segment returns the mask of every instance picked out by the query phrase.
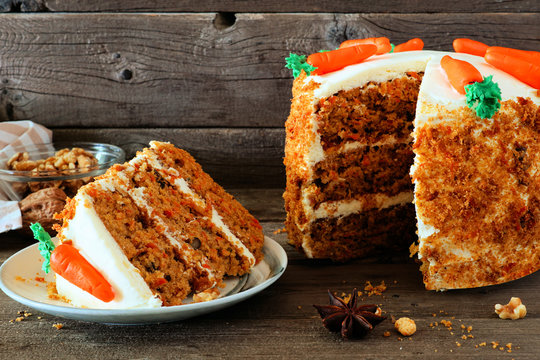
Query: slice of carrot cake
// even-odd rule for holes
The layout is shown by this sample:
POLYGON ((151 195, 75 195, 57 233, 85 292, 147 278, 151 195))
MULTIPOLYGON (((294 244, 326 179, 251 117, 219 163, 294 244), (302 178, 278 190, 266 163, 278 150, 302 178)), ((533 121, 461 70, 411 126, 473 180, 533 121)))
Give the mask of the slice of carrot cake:
POLYGON ((262 228, 256 219, 208 175, 188 153, 169 144, 154 141, 130 161, 122 165, 115 165, 97 180, 81 188, 59 216, 63 221, 58 235, 62 244, 73 246, 109 284, 114 294, 113 300, 98 298, 57 273, 56 284, 59 295, 67 299, 75 306, 98 308, 126 308, 180 305, 187 296, 193 293, 195 301, 209 300, 218 296, 223 277, 247 274, 262 258, 263 233, 262 228))

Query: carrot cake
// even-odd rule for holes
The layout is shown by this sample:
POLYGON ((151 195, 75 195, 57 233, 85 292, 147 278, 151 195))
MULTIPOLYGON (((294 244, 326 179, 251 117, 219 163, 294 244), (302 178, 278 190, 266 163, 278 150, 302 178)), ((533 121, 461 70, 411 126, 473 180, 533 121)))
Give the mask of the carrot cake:
POLYGON ((96 308, 129 308, 180 305, 189 294, 194 294, 194 301, 209 300, 218 296, 223 277, 247 274, 262 258, 263 233, 259 222, 230 195, 212 179, 188 153, 169 144, 154 141, 130 161, 122 165, 115 165, 97 180, 81 188, 59 216, 63 221, 58 236, 62 244, 73 246, 108 283, 112 289, 112 299, 100 299, 56 273, 57 293, 76 306, 96 308))
POLYGON ((303 68, 294 81, 291 111, 286 123, 285 161, 287 181, 284 197, 287 214, 286 227, 291 244, 311 258, 328 258, 339 261, 360 257, 391 248, 403 249, 418 239, 417 249, 427 289, 465 288, 505 282, 525 275, 540 269, 538 241, 540 237, 540 97, 535 89, 487 63, 480 56, 432 51, 409 51, 372 56, 362 62, 323 75, 307 74, 303 68), (484 77, 491 76, 501 89, 500 109, 492 116, 481 118, 467 104, 466 96, 457 92, 451 85, 440 64, 445 55, 472 63, 484 77))

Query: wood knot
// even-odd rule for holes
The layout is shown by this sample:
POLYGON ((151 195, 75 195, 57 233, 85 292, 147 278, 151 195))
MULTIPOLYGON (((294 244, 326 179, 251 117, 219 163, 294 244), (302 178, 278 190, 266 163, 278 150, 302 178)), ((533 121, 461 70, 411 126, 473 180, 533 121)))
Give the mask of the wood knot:
POLYGON ((234 25, 236 21, 236 17, 235 13, 231 12, 218 12, 215 17, 213 23, 214 27, 218 30, 224 30, 234 25))
POLYGON ((133 76, 133 72, 132 71, 128 69, 125 69, 121 71, 119 77, 123 80, 129 81, 128 80, 132 79, 133 76))

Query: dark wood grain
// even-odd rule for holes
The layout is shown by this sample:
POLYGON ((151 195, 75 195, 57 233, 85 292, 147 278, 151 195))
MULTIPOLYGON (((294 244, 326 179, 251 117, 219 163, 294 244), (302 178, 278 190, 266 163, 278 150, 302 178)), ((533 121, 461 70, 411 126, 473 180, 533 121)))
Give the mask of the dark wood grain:
POLYGON ((345 39, 370 36, 389 36, 395 44, 417 36, 424 38, 427 49, 450 49, 453 37, 472 37, 490 44, 538 50, 540 46, 538 13, 502 14, 237 14, 235 24, 229 27, 214 26, 215 14, 70 14, 42 13, 38 14, 3 14, 0 20, 0 120, 30 119, 51 127, 138 127, 282 127, 288 113, 291 83, 291 72, 284 68, 284 59, 289 52, 310 53, 322 48, 334 48, 345 39))
POLYGON ((285 170, 283 164, 285 133, 284 129, 263 128, 201 129, 165 129, 161 128, 139 129, 72 129, 59 128, 54 130, 53 141, 89 141, 115 144, 123 148, 126 152, 127 159, 131 159, 136 152, 146 146, 151 140, 168 141, 189 152, 217 182, 226 187, 238 186, 252 188, 285 187, 285 170))
POLYGON ((402 1, 398 3, 389 0, 373 1, 364 0, 358 1, 334 0, 302 1, 278 1, 262 0, 256 1, 242 0, 208 1, 166 0, 158 1, 136 0, 112 1, 100 0, 96 1, 84 0, 0 0, 0 4, 4 3, 3 11, 31 11, 100 12, 110 11, 129 12, 155 11, 164 12, 213 12, 217 11, 238 12, 311 12, 362 13, 369 12, 392 13, 443 12, 527 12, 540 11, 540 4, 533 0, 504 1, 478 0, 453 2, 437 0, 402 1), (40 5, 39 9, 35 10, 36 3, 40 5))
MULTIPOLYGON (((265 233, 279 242, 289 255, 289 266, 280 280, 257 296, 228 309, 186 321, 165 324, 137 326, 111 326, 68 320, 33 311, 0 293, 0 354, 20 359, 55 358, 116 359, 120 358, 157 359, 180 356, 184 358, 319 358, 323 359, 352 358, 374 359, 433 358, 533 359, 540 351, 540 272, 504 285, 467 290, 440 292, 425 291, 418 266, 404 254, 384 263, 377 260, 360 260, 344 264, 308 260, 288 245, 286 233, 274 234, 276 230, 282 228, 283 212, 279 189, 244 190, 232 188, 232 193, 261 219, 275 219, 262 221, 265 233), (367 280, 377 285, 384 280, 388 285, 388 290, 381 296, 363 296, 363 302, 380 304, 387 316, 410 317, 416 321, 418 332, 409 339, 400 341, 389 320, 382 323, 363 340, 344 341, 324 329, 312 304, 327 304, 326 290, 350 293, 354 286, 362 290, 367 280), (501 320, 493 312, 494 303, 507 303, 511 296, 520 296, 528 310, 527 318, 517 321, 501 320), (34 314, 20 322, 10 323, 21 309, 34 314), (491 341, 497 341, 503 347, 512 342, 512 353, 491 348, 491 341), (460 325, 471 326, 474 338, 460 339, 464 332, 460 325), (443 319, 452 322, 452 330, 439 326, 430 327, 430 323, 439 322, 443 319), (63 329, 57 331, 52 325, 59 322, 65 325, 63 329), (385 331, 390 331, 390 337, 382 336, 385 331), (488 346, 474 346, 486 341, 488 346)), ((16 251, 33 243, 13 233, 0 234, 0 264, 16 251)))

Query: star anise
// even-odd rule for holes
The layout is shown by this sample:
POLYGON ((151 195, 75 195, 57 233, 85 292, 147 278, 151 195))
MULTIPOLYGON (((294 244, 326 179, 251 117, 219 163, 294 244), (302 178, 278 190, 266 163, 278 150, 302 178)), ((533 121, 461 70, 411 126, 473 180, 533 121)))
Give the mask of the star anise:
POLYGON ((330 305, 314 305, 323 320, 323 325, 329 330, 333 332, 341 332, 341 336, 345 338, 362 337, 375 326, 387 318, 376 314, 378 306, 374 304, 358 305, 358 292, 355 288, 352 295, 348 302, 334 295, 328 290, 330 305))

